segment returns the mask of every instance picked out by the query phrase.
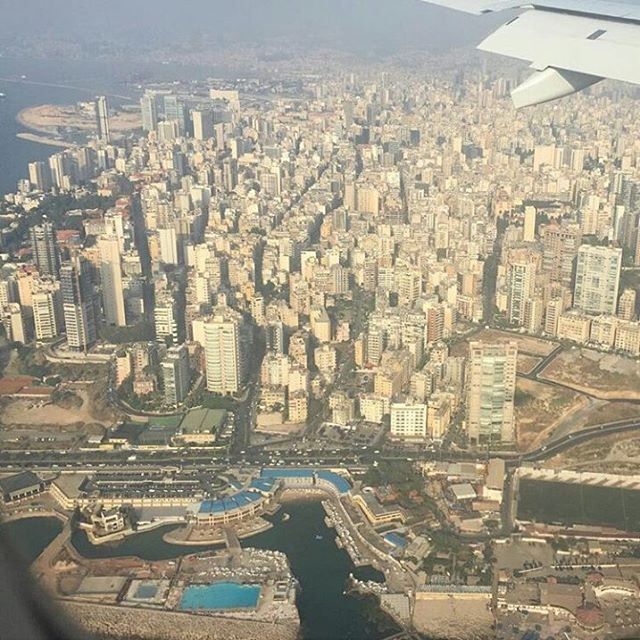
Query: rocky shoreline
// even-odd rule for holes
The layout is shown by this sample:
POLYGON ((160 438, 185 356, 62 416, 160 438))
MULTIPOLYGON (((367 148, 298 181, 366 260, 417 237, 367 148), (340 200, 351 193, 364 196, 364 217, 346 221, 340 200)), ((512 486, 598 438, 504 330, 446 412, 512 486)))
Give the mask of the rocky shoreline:
POLYGON ((64 601, 61 605, 71 619, 82 621, 82 627, 95 636, 127 640, 297 640, 299 627, 291 621, 281 624, 265 623, 175 612, 76 602, 64 601))

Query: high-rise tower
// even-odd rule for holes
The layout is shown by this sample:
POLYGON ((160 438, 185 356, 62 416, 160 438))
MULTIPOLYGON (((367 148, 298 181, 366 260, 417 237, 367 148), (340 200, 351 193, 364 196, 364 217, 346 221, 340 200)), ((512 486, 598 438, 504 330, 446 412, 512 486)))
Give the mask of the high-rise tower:
POLYGON ((106 143, 110 143, 110 135, 108 111, 108 105, 106 96, 98 96, 95 105, 96 113, 97 135, 99 140, 106 143))

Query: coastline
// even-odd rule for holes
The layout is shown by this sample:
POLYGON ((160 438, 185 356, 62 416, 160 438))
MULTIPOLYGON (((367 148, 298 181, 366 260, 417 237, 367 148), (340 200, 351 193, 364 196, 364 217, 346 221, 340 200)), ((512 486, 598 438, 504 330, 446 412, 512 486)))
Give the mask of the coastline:
MULTIPOLYGON (((197 539, 193 539, 189 537, 192 534, 193 528, 189 524, 165 533, 162 537, 163 541, 169 544, 181 545, 187 547, 191 546, 195 547, 226 543, 226 537, 223 529, 213 529, 210 536, 197 539)), ((275 526, 270 522, 262 518, 262 522, 256 521, 256 526, 236 533, 239 540, 244 540, 269 530, 275 526)))
POLYGON ((0 524, 6 524, 21 520, 33 518, 55 518, 64 524, 67 522, 68 518, 64 516, 57 511, 53 510, 38 510, 34 511, 20 511, 8 514, 4 513, 0 518, 0 524))
MULTIPOLYGON (((106 603, 90 603, 70 600, 67 596, 62 596, 62 605, 72 607, 74 611, 88 612, 81 619, 93 619, 89 631, 99 635, 107 629, 118 627, 122 634, 115 637, 131 638, 133 626, 137 623, 135 636, 144 639, 172 640, 178 638, 177 630, 185 620, 184 615, 190 615, 189 622, 193 621, 196 626, 192 640, 227 638, 231 640, 250 638, 265 640, 296 638, 298 627, 294 629, 274 622, 262 623, 251 620, 225 620, 225 624, 221 625, 223 616, 206 616, 189 614, 185 612, 157 611, 144 607, 113 607, 106 603)), ((137 563, 144 562, 134 555, 108 559, 76 557, 75 549, 67 539, 65 546, 67 552, 79 565, 98 566, 104 563, 107 568, 96 572, 118 573, 121 569, 119 563, 133 562, 137 563)), ((308 492, 293 490, 280 496, 286 504, 318 502, 322 491, 314 495, 308 492)), ((437 624, 427 625, 430 637, 448 637, 446 628, 451 616, 437 624)), ((383 607, 378 600, 378 607, 403 627, 406 623, 394 608, 383 607)), ((205 540, 200 545, 184 539, 182 545, 186 552, 198 554, 205 540)), ((458 606, 452 614, 459 624, 462 619, 471 619, 464 607, 458 606)), ((48 566, 52 557, 39 559, 48 560, 44 571, 50 578, 43 583, 51 583, 52 576, 58 575, 53 565, 48 566)), ((181 543, 174 539, 167 539, 162 535, 163 542, 181 543)), ((265 523, 264 527, 273 528, 273 523, 265 523)), ((57 558, 63 560, 68 556, 62 555, 57 558)), ((472 638, 459 635, 466 640, 472 638)), ((24 513, 23 518, 32 514, 24 513)), ((42 511, 40 516, 47 516, 42 511)), ((254 529, 253 534, 260 533, 254 529)), ((50 549, 51 544, 43 554, 50 549)))
POLYGON ((20 139, 39 144, 61 148, 77 148, 77 144, 52 138, 48 138, 44 136, 32 133, 22 132, 16 134, 16 137, 20 139))
MULTIPOLYGON (((45 104, 23 107, 14 117, 16 124, 28 131, 16 133, 16 137, 32 142, 45 145, 58 147, 75 148, 80 146, 70 138, 77 136, 79 140, 89 139, 95 132, 95 122, 93 118, 86 110, 79 110, 77 105, 45 104)), ((126 110, 120 110, 110 115, 110 124, 112 136, 117 139, 140 128, 141 123, 137 114, 126 110)))
POLYGON ((32 111, 34 107, 25 107, 19 111, 15 116, 15 121, 23 127, 32 131, 43 134, 51 134, 50 130, 42 126, 38 126, 31 121, 26 115, 28 113, 32 111))
POLYGON ((15 121, 22 127, 29 131, 23 132, 18 132, 16 135, 17 138, 38 144, 62 148, 75 148, 78 146, 74 143, 57 137, 52 137, 52 133, 50 129, 46 127, 37 125, 28 118, 27 114, 32 111, 35 107, 27 107, 20 110, 15 116, 15 121))
POLYGON ((183 612, 148 609, 89 603, 66 600, 57 600, 71 619, 83 620, 83 628, 94 634, 104 634, 110 637, 126 639, 133 637, 145 640, 294 640, 298 637, 299 626, 291 622, 274 624, 265 622, 238 620, 228 618, 200 615, 183 612))

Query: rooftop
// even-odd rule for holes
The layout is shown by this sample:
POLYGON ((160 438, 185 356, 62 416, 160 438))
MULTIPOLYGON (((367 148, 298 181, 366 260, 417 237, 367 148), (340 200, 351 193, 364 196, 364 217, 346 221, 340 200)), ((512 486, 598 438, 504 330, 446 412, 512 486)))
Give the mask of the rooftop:
POLYGON ((31 471, 26 471, 0 479, 0 489, 3 493, 8 494, 35 486, 41 484, 41 479, 36 474, 31 471))
POLYGON ((336 489, 340 493, 344 494, 349 492, 351 488, 350 483, 342 476, 334 472, 324 470, 316 471, 312 469, 265 468, 261 470, 261 478, 283 479, 288 478, 310 478, 315 477, 331 483, 336 489))
POLYGON ((243 491, 231 496, 212 501, 205 501, 201 503, 199 513, 220 513, 233 511, 247 506, 262 499, 261 495, 257 493, 249 491, 243 491))

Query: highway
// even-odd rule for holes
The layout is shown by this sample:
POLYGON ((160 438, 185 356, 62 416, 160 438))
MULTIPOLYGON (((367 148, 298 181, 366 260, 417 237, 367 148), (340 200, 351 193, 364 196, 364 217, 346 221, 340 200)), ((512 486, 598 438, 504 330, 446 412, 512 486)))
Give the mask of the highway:
POLYGON ((586 428, 570 434, 547 444, 534 451, 519 456, 519 462, 535 462, 544 460, 570 448, 597 438, 615 434, 632 432, 640 429, 640 417, 624 420, 601 424, 586 428))
POLYGON ((640 399, 622 396, 618 397, 609 397, 602 394, 594 393, 577 387, 540 376, 551 363, 565 348, 563 345, 558 345, 555 349, 546 356, 527 373, 518 373, 518 377, 541 383, 549 386, 567 390, 595 400, 605 400, 609 402, 623 402, 631 404, 640 404, 640 399))
MULTIPOLYGON (((187 450, 183 449, 150 451, 135 450, 68 452, 6 451, 0 452, 0 469, 15 470, 23 467, 49 471, 70 471, 74 469, 90 471, 107 470, 148 470, 171 466, 181 468, 222 469, 231 466, 258 467, 278 464, 282 465, 330 467, 341 466, 352 468, 367 467, 375 461, 486 461, 486 451, 451 450, 377 449, 367 447, 363 449, 321 451, 315 450, 297 451, 293 448, 282 452, 254 450, 229 456, 223 453, 187 450)), ((494 452, 492 456, 504 458, 510 471, 525 463, 541 462, 575 446, 611 435, 640 431, 640 418, 613 422, 597 425, 563 437, 524 455, 513 452, 494 452)))

